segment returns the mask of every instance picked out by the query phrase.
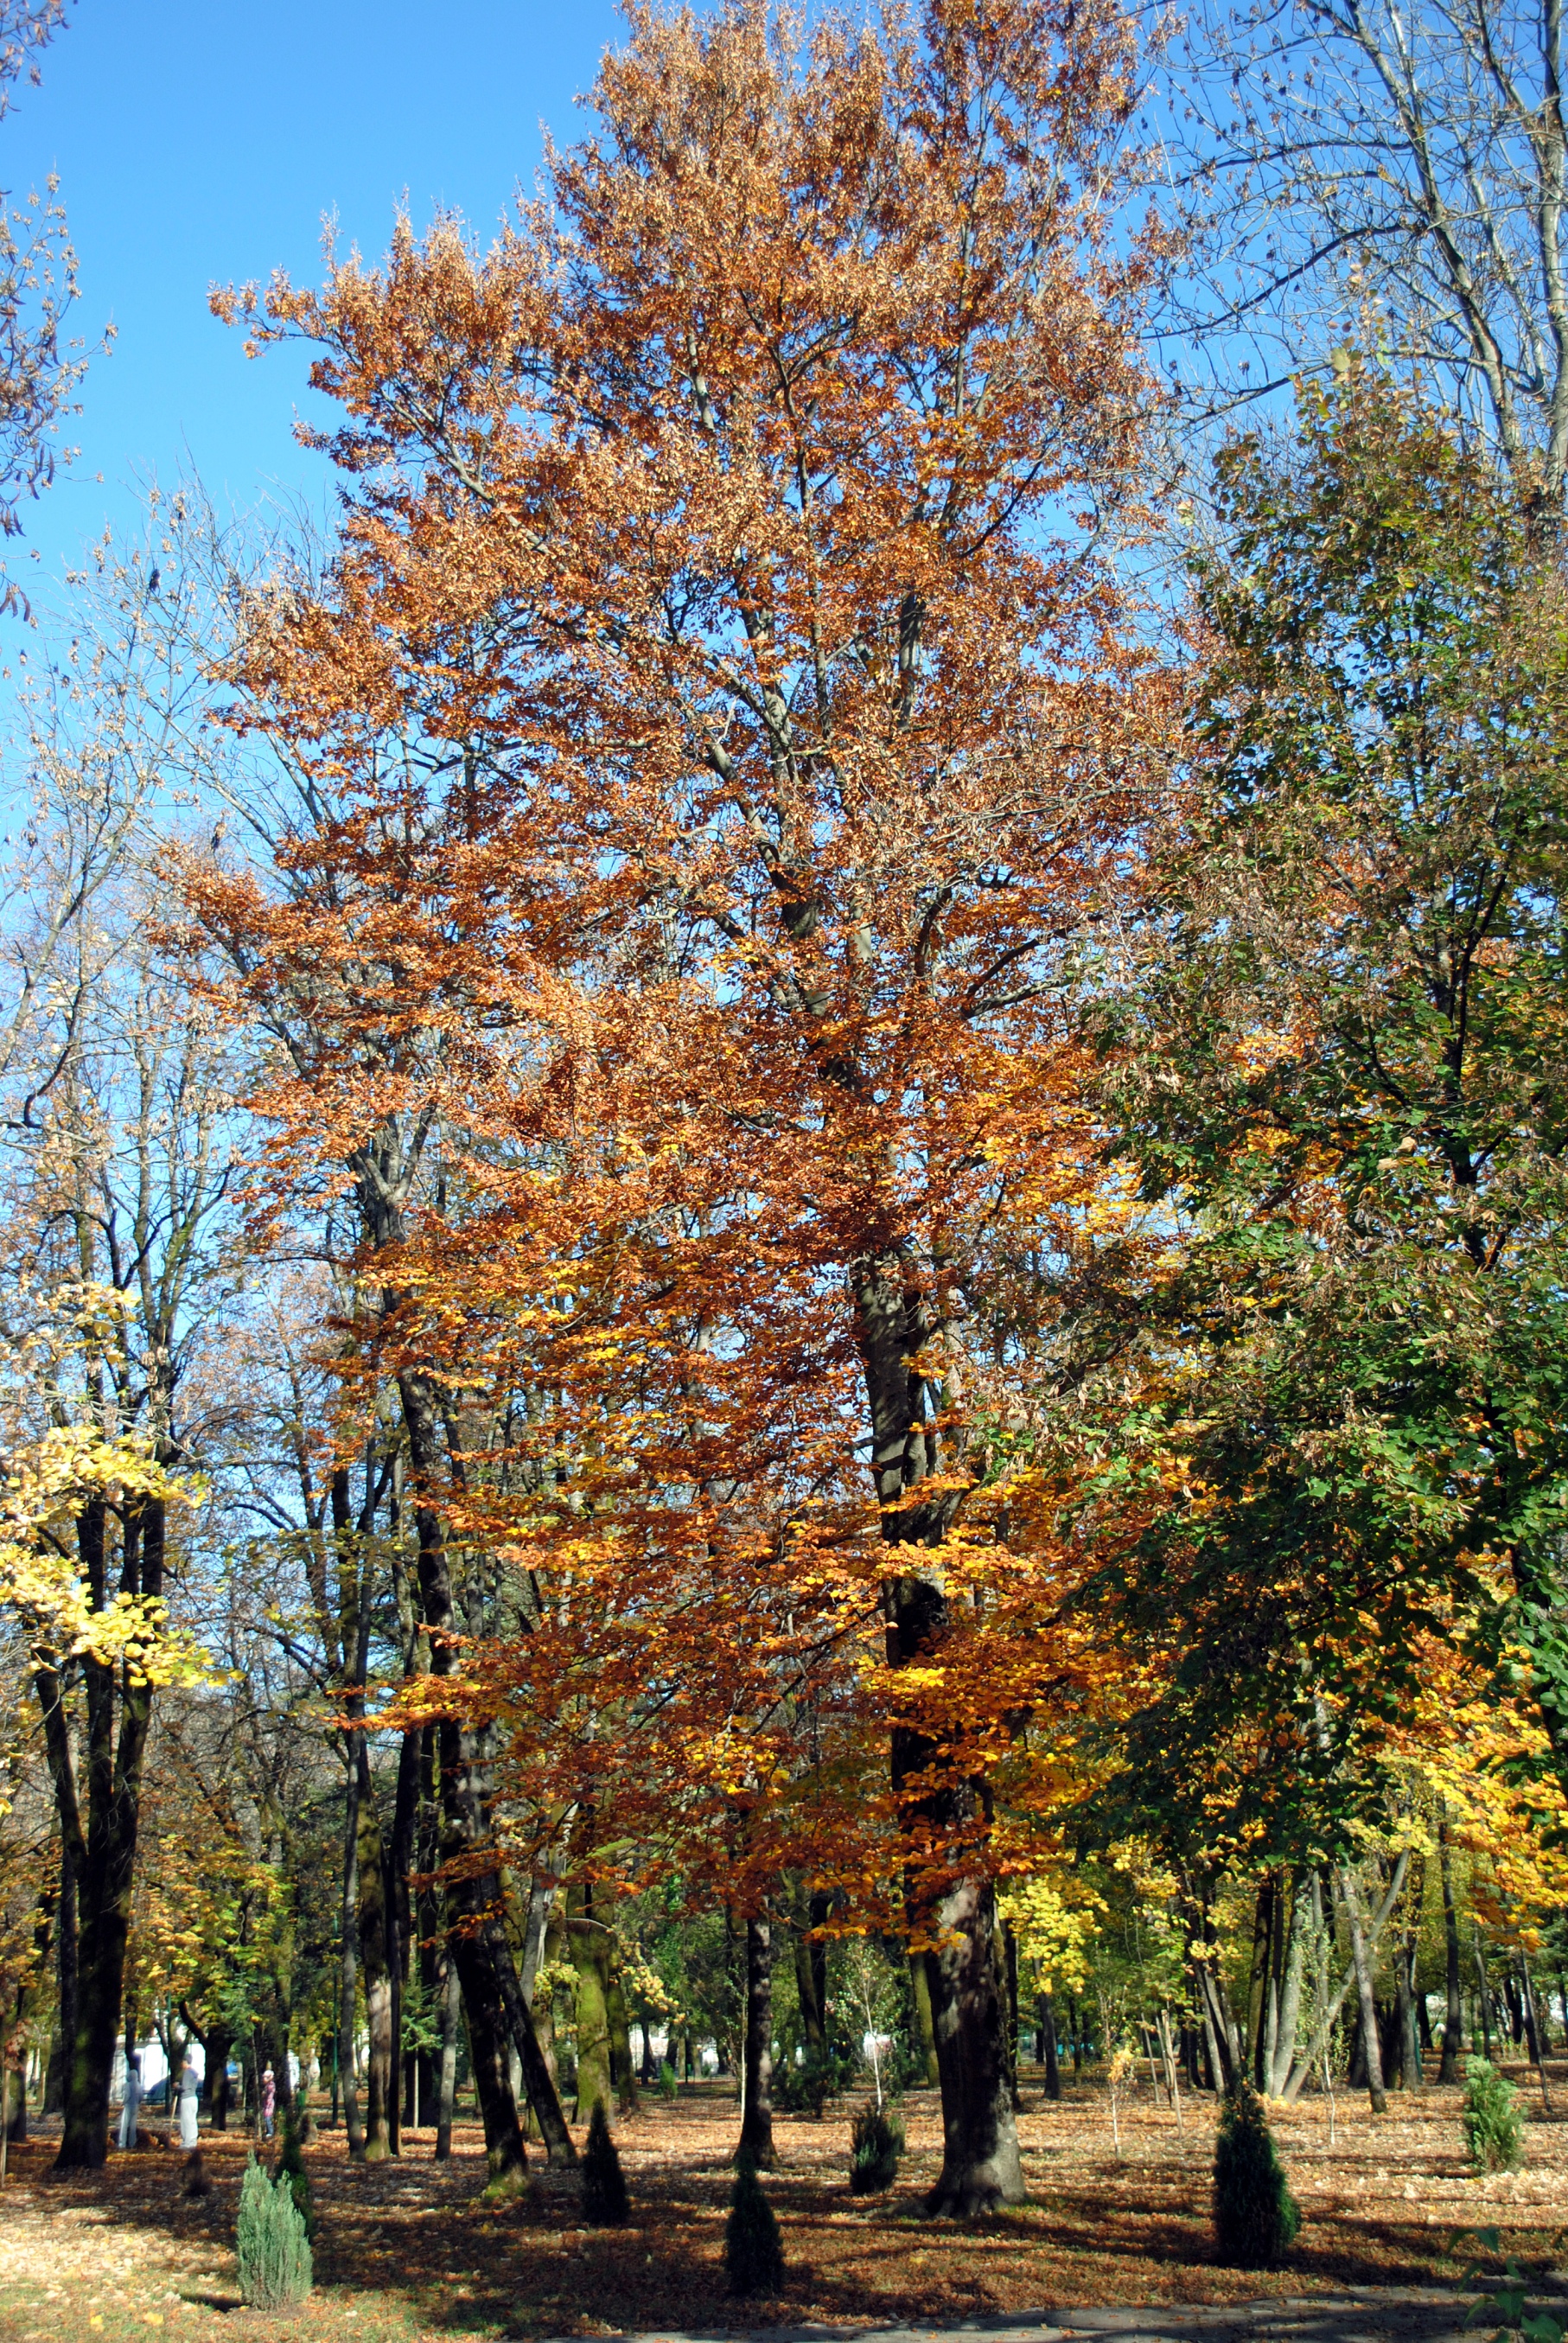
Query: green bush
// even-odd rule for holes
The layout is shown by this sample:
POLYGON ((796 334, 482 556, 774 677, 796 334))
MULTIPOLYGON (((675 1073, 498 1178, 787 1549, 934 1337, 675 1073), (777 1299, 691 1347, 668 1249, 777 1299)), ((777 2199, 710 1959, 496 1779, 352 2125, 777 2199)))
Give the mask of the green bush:
POLYGON ((1484 2058, 1471 2056, 1467 2063, 1465 2097, 1461 2118, 1467 2153, 1478 2173, 1519 2169, 1523 2161, 1523 2122, 1513 2086, 1484 2058))
POLYGON ((1263 2268, 1277 2265, 1298 2233, 1301 2215, 1286 2182, 1259 2097, 1248 2083, 1241 2080, 1227 2095, 1221 2109, 1214 2162, 1213 2208, 1219 2258, 1224 2264, 1243 2268, 1263 2268))
POLYGON ((662 2097, 668 2101, 677 2099, 678 2088, 678 2080, 674 2067, 668 2059, 660 2064, 658 2087, 662 2097))
POLYGON ((279 2180, 287 2180, 296 2207, 303 2220, 307 2237, 314 2243, 316 2228, 309 2179, 302 2154, 299 2129, 291 2112, 284 2120, 276 2176, 279 2180))
POLYGON ((602 2101, 595 2100, 582 2164, 582 2207, 585 2220, 592 2227, 618 2226, 627 2220, 628 2207, 627 2186, 602 2101))
POLYGON ((889 2188, 896 2178, 905 2143, 905 2130, 900 2117, 881 2108, 868 2106, 856 2117, 852 2127, 849 2185, 853 2194, 879 2193, 889 2188))
POLYGON ((247 2163, 240 2193, 236 2241, 240 2289, 246 2306, 263 2309, 286 2308, 304 2301, 311 2290, 313 2274, 311 2247, 286 2175, 272 2183, 252 2156, 247 2163))
POLYGON ((774 2068, 770 2090, 775 2104, 785 2112, 794 2114, 808 2113, 819 2119, 828 2099, 843 2090, 848 2063, 830 2051, 808 2050, 800 2065, 788 2056, 774 2068))
POLYGON ((739 2157, 725 2240, 726 2271, 732 2292, 743 2296, 777 2291, 783 2278, 783 2255, 775 2216, 759 2177, 756 2162, 749 2153, 739 2157))

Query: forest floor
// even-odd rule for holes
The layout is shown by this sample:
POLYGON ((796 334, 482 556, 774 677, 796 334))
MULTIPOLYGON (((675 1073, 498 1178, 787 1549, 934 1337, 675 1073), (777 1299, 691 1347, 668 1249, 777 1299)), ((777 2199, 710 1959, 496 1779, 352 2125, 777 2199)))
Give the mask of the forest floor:
MULTIPOLYGON (((778 2117, 779 2169, 769 2182, 789 2268, 778 2299, 740 2305, 726 2295, 721 2257, 738 2113, 728 2085, 698 2086, 671 2106, 654 2097, 616 2125, 633 2209, 624 2229, 585 2229, 573 2176, 547 2173, 537 2156, 527 2196, 499 2207, 486 2202, 478 2128, 459 2123, 451 2160, 436 2164, 430 2131, 406 2136, 400 2162, 352 2166, 340 2132, 323 2131, 307 2152, 317 2218, 317 2293, 287 2319, 242 2309, 232 2240, 246 2137, 204 2137, 210 2194, 187 2200, 177 2148, 115 2155, 103 2173, 49 2180, 46 2135, 15 2149, 0 2204, 0 2343, 445 2343, 484 2338, 839 2327, 1074 2324, 1068 2306, 1201 2305, 1352 2311, 1379 2288, 1458 2288, 1475 2249, 1472 2231, 1490 2227, 1552 2292, 1568 2282, 1556 2265, 1568 2252, 1568 2070, 1562 2071, 1551 2119, 1533 2079, 1525 2087, 1527 2162, 1522 2173, 1472 2179, 1462 2160, 1457 2089, 1396 2096, 1384 2120, 1340 2097, 1332 2132, 1322 2098, 1279 2113, 1274 2130, 1303 2218, 1288 2267, 1269 2275, 1229 2271, 1213 2262, 1209 2215, 1214 2110, 1207 2098, 1184 2099, 1182 2127, 1144 2084, 1120 2109, 1120 2154, 1103 2088, 1070 2083, 1060 2105, 1047 2106, 1026 2073, 1021 2136, 1030 2202, 969 2227, 924 2220, 920 2203, 940 2162, 940 2113, 934 2093, 904 2101, 910 2152, 887 2197, 851 2198, 845 2176, 853 2099, 835 2103, 823 2119, 778 2117)), ((1187 2318, 1099 2322, 1140 2336, 1194 2323, 1187 2318)))

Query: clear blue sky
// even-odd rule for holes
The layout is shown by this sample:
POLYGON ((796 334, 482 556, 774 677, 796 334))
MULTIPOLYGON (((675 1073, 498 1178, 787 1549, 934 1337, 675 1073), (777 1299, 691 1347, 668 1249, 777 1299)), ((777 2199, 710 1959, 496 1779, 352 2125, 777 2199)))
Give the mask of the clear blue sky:
MULTIPOLYGON (((68 26, 42 55, 43 86, 24 90, 0 133, 0 182, 18 195, 56 170, 81 268, 80 331, 92 335, 112 319, 117 339, 85 383, 75 473, 28 510, 28 546, 39 548, 45 576, 58 571, 105 523, 127 513, 126 483, 138 465, 170 478, 187 455, 219 505, 250 506, 275 481, 319 495, 323 469, 291 440, 295 412, 307 403, 302 352, 286 347, 247 363, 240 337, 207 314, 209 283, 265 277, 279 264, 299 277, 318 276, 322 214, 335 212, 344 240, 378 256, 405 191, 418 223, 441 204, 457 208, 487 234, 538 166, 541 119, 565 142, 584 120, 572 100, 587 89, 620 22, 608 0, 442 0, 435 6, 403 0, 76 0, 68 26)), ((40 572, 25 554, 16 565, 32 590, 40 572)))

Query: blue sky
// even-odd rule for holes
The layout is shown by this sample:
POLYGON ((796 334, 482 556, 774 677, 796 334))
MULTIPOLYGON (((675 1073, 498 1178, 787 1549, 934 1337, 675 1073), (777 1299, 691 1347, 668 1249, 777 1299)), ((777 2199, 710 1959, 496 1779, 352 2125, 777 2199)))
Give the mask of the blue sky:
MULTIPOLYGON (((292 442, 293 420, 307 401, 302 353, 286 347, 247 363, 240 337, 207 314, 209 283, 266 277, 276 265, 310 279, 319 275, 321 216, 335 212, 343 239, 378 255, 405 190, 417 222, 446 204, 487 232, 538 166, 541 119, 564 141, 583 121, 572 100, 588 87, 619 21, 607 0, 576 0, 567 8, 522 0, 75 0, 69 26, 43 54, 43 87, 25 90, 0 132, 0 182, 17 195, 57 170, 81 268, 78 330, 91 337, 112 319, 117 338, 86 378, 75 475, 29 508, 27 542, 54 577, 108 520, 128 516, 128 482, 138 467, 169 478, 188 461, 220 507, 248 508, 275 482, 319 496, 324 469, 292 442)), ((35 591, 39 568, 23 557, 24 583, 35 591)))

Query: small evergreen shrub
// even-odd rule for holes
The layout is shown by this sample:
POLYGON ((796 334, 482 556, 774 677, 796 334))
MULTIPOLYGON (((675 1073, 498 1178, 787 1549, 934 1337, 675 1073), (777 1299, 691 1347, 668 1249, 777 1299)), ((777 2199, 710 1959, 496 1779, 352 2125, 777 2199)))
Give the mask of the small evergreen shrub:
POLYGON ((619 2226, 628 2218, 628 2204, 626 2183, 602 2101, 595 2101, 582 2163, 582 2205, 584 2218, 592 2227, 619 2226))
POLYGON ((776 2292, 782 2282, 784 2263, 776 2217, 760 2182, 754 2158, 746 2153, 738 2159, 737 2176, 726 2229, 725 2248, 726 2271, 732 2292, 740 2296, 776 2292))
POLYGON ((304 2223, 307 2238, 314 2242, 316 2230, 309 2179, 301 2151, 300 2133, 291 2112, 284 2120, 276 2176, 280 2181, 286 2178, 297 2208, 304 2223))
POLYGON ((1300 2214, 1281 2166, 1260 2098, 1249 2084, 1241 2080, 1226 2097, 1221 2114, 1214 2165, 1213 2209, 1219 2259, 1230 2266, 1247 2269, 1276 2266, 1299 2232, 1300 2214))
POLYGON ((1479 2173, 1518 2169, 1523 2162, 1523 2123, 1514 2089, 1487 2060, 1472 2056, 1467 2062, 1465 2096, 1461 2120, 1468 2157, 1479 2173))
POLYGON ((774 2101, 784 2112, 794 2114, 809 2113, 819 2120, 828 2099, 843 2089, 846 2064, 832 2052, 808 2049, 802 2061, 798 2066, 790 2056, 781 2060, 773 2072, 770 2092, 774 2101))
POLYGON ((852 2127, 849 2168, 849 2184, 852 2194, 881 2193, 892 2186, 905 2145, 905 2133, 902 2122, 896 2115, 877 2107, 867 2107, 856 2117, 852 2127))
POLYGON ((674 2101, 678 2096, 678 2085, 674 2068, 668 2059, 660 2064, 658 2087, 661 2096, 666 2101, 674 2101))
POLYGON ((264 2309, 286 2308, 304 2301, 311 2290, 313 2276, 311 2247, 286 2175, 273 2184, 253 2157, 248 2161, 242 2183, 237 2225, 236 2247, 241 2293, 247 2307, 264 2309))

